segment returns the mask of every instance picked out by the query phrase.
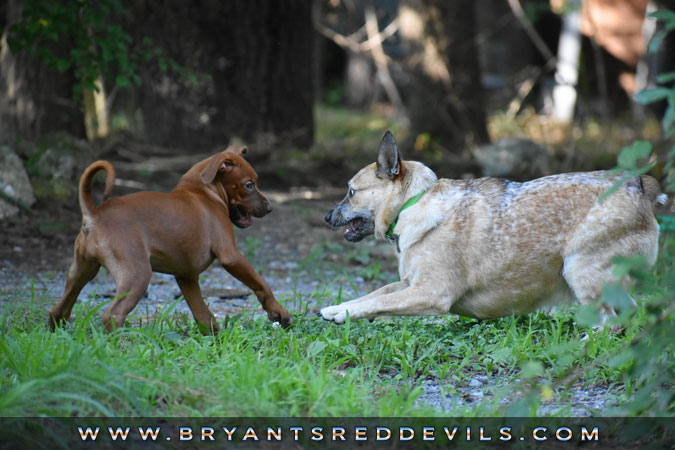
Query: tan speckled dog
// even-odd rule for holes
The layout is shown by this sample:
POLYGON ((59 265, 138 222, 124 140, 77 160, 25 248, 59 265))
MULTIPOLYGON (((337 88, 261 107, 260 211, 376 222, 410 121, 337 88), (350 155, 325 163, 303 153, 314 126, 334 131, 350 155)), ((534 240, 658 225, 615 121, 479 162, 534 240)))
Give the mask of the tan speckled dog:
MULTIPOLYGON (((377 161, 361 170, 348 183, 348 194, 325 218, 334 227, 346 226, 345 239, 356 242, 373 233, 378 240, 390 239, 397 246, 400 280, 357 299, 321 309, 320 317, 342 324, 348 312, 351 319, 398 315, 425 315, 449 313, 484 319, 531 312, 570 291, 583 305, 597 300, 605 283, 612 280, 612 256, 645 254, 650 267, 657 258, 658 225, 651 209, 655 201, 666 202, 654 178, 647 176, 632 179, 601 203, 597 200, 618 179, 607 172, 573 173, 550 176, 523 183, 491 178, 464 180, 438 179, 431 170, 419 162, 401 161, 394 138, 388 131, 381 142, 377 161)), ((614 312, 609 306, 602 306, 605 316, 614 312)))

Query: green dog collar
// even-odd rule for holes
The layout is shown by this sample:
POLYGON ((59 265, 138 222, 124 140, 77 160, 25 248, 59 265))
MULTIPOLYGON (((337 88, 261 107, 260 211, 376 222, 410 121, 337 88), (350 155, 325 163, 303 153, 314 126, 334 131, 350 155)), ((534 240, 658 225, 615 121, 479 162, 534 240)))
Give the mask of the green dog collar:
POLYGON ((396 227, 398 219, 400 215, 404 210, 413 205, 418 201, 423 194, 424 194, 425 190, 424 190, 419 193, 413 197, 412 197, 406 201, 399 211, 399 212, 394 220, 391 224, 386 234, 387 237, 392 240, 395 240, 394 229, 396 227))

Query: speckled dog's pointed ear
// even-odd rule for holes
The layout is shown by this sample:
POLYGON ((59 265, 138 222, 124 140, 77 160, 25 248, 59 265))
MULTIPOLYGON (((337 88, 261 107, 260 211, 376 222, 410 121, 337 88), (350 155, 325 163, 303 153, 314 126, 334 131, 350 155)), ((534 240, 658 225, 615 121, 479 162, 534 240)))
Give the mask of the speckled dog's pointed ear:
POLYGON ((379 178, 393 179, 400 173, 401 161, 397 146, 396 140, 391 132, 387 129, 381 141, 377 162, 376 175, 379 178))

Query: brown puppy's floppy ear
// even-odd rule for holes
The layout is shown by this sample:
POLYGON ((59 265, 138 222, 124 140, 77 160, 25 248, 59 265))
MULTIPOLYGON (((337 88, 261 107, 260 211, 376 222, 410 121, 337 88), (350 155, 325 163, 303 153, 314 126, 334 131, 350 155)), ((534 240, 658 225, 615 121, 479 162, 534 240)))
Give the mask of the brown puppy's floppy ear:
POLYGON ((219 170, 220 171, 230 171, 234 166, 233 162, 223 151, 211 157, 207 165, 200 174, 200 178, 204 184, 208 184, 213 182, 219 170))
POLYGON ((376 168, 376 176, 379 178, 393 179, 400 173, 401 167, 401 161, 396 142, 392 133, 388 129, 382 138, 379 151, 376 168))
POLYGON ((240 156, 245 156, 248 152, 248 148, 245 146, 241 147, 232 145, 234 146, 230 146, 224 151, 237 154, 240 156))

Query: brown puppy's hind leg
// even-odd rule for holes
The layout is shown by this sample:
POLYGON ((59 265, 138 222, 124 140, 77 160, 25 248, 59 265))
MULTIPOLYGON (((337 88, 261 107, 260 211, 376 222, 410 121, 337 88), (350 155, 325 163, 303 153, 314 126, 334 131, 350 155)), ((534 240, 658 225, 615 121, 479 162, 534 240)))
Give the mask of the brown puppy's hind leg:
POLYGON ((95 260, 86 259, 76 253, 74 259, 69 269, 67 280, 63 296, 60 300, 50 311, 48 325, 50 330, 53 332, 56 326, 63 326, 71 315, 72 309, 77 299, 79 294, 85 285, 95 277, 99 270, 100 264, 95 260))
POLYGON ((107 331, 113 331, 113 329, 121 327, 124 323, 127 316, 139 302, 147 290, 152 272, 149 262, 145 264, 139 263, 125 265, 122 273, 112 273, 116 283, 116 299, 109 307, 103 315, 102 320, 107 331))
POLYGON ((187 303, 190 308, 194 318, 202 334, 218 334, 219 328, 216 319, 208 308, 203 299, 198 281, 198 276, 187 276, 183 277, 176 275, 175 278, 187 303))

